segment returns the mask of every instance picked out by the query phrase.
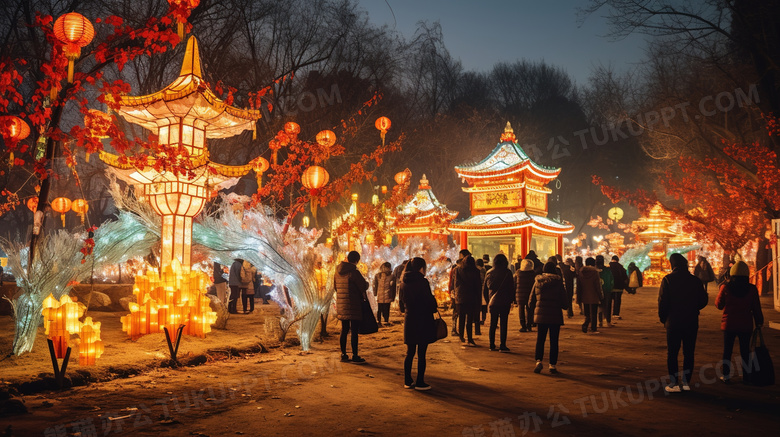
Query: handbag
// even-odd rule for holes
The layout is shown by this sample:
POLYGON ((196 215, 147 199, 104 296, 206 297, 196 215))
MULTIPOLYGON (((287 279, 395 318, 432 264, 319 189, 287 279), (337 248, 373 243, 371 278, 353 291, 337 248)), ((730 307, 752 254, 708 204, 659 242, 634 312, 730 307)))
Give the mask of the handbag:
POLYGON ((363 300, 361 306, 362 315, 362 319, 360 324, 359 334, 372 334, 378 332, 378 324, 370 304, 367 300, 363 300))
POLYGON ((751 340, 751 350, 746 372, 743 376, 746 382, 756 386, 766 386, 773 385, 775 381, 774 367, 765 342, 761 329, 757 327, 754 331, 751 340))
POLYGON ((631 276, 630 274, 629 285, 627 285, 631 288, 638 288, 639 284, 638 275, 636 271, 632 271, 631 276))
POLYGON ((434 324, 435 328, 433 342, 438 341, 437 340, 446 338, 448 335, 448 328, 446 323, 441 317, 440 312, 436 311, 437 316, 434 320, 434 324))

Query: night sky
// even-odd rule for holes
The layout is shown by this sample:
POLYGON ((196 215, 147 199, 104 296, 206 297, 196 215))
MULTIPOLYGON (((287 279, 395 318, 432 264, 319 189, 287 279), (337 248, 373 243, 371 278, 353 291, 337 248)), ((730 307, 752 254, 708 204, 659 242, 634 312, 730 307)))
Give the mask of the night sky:
POLYGON ((605 36, 608 31, 602 12, 589 17, 582 26, 578 26, 576 8, 587 3, 583 0, 558 0, 552 1, 518 0, 359 0, 359 5, 368 12, 371 22, 381 25, 386 24, 409 39, 413 37, 419 20, 440 21, 446 46, 454 59, 460 59, 465 70, 488 71, 498 61, 512 62, 523 58, 533 61, 543 60, 566 70, 579 85, 585 85, 593 65, 612 65, 619 71, 623 71, 641 60, 645 45, 644 37, 637 34, 615 43, 605 36))

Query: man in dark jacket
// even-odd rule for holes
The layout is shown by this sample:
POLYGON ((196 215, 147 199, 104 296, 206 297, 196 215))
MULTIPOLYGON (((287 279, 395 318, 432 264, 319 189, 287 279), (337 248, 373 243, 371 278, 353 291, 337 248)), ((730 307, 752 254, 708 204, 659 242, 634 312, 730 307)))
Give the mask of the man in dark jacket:
POLYGON ((671 383, 664 389, 670 393, 690 390, 689 382, 693 373, 695 344, 697 336, 699 311, 707 305, 708 296, 701 281, 689 272, 687 259, 681 254, 675 253, 670 256, 671 273, 662 279, 659 291, 658 304, 658 314, 667 331, 667 365, 671 383), (683 370, 682 375, 678 375, 678 356, 681 344, 683 351, 683 370))
POLYGON ((609 266, 613 276, 613 280, 612 299, 613 303, 612 316, 616 319, 621 320, 620 311, 623 292, 628 286, 628 276, 626 270, 619 262, 619 256, 612 256, 609 266))
POLYGON ((352 362, 360 364, 366 361, 358 355, 358 338, 362 316, 362 304, 367 298, 368 283, 357 268, 361 255, 355 251, 350 251, 347 256, 347 260, 342 262, 337 268, 334 278, 334 286, 336 293, 338 319, 342 321, 342 328, 340 337, 341 361, 350 361, 349 357, 346 352, 347 333, 351 331, 352 362))
POLYGON ((240 290, 242 282, 241 279, 241 273, 243 266, 243 259, 234 259, 234 263, 230 266, 228 283, 230 290, 230 295, 228 298, 229 302, 228 307, 228 312, 231 314, 237 314, 237 303, 240 296, 240 290))
POLYGON ((574 315, 572 302, 574 295, 574 284, 576 280, 576 271, 573 260, 571 258, 567 258, 565 263, 561 263, 560 267, 562 271, 565 289, 566 289, 568 302, 567 313, 567 318, 573 318, 574 315))
POLYGON ((451 335, 456 336, 460 335, 457 331, 459 311, 457 307, 457 303, 458 299, 457 294, 457 290, 455 286, 455 280, 458 268, 466 257, 471 256, 471 252, 467 249, 462 249, 459 253, 459 257, 455 265, 450 269, 448 289, 450 294, 452 310, 452 330, 451 335))

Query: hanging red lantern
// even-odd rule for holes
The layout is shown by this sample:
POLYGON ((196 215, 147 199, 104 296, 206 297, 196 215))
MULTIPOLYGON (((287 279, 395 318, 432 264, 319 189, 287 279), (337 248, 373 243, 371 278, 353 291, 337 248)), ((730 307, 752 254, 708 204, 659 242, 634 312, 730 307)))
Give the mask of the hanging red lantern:
POLYGON ((20 118, 15 116, 0 116, 0 133, 3 137, 10 152, 9 155, 9 166, 13 166, 15 158, 13 151, 15 149, 18 142, 28 137, 30 133, 30 128, 28 124, 20 118))
POLYGON ((297 136, 300 132, 301 130, 300 125, 294 122, 287 122, 284 126, 284 132, 291 136, 297 136))
POLYGON ((303 172, 301 179, 303 186, 308 189, 311 196, 311 207, 312 215, 316 220, 316 211, 317 207, 316 198, 320 191, 329 181, 329 174, 323 167, 317 166, 311 166, 303 172))
POLYGON ((38 202, 38 197, 33 197, 29 198, 26 203, 26 205, 33 213, 37 210, 38 202))
POLYGON ((81 220, 83 226, 85 222, 85 215, 89 208, 87 201, 83 199, 74 199, 71 205, 71 209, 78 214, 81 220))
POLYGON ((262 174, 269 169, 270 166, 269 161, 262 157, 259 157, 251 162, 252 168, 255 172, 258 186, 258 189, 262 187, 262 174))
POLYGON ((65 54, 68 61, 68 83, 72 83, 73 79, 73 67, 74 61, 81 55, 81 48, 89 44, 92 40, 94 36, 94 29, 90 21, 82 15, 76 12, 72 12, 63 15, 58 18, 55 23, 53 29, 55 37, 65 45, 65 54))
POLYGON ((70 199, 63 197, 58 197, 51 202, 51 206, 54 211, 60 213, 63 227, 65 227, 65 215, 71 208, 72 203, 70 199))
POLYGON ((198 6, 201 0, 167 0, 173 10, 173 14, 176 18, 177 24, 177 33, 181 40, 184 38, 184 22, 186 22, 192 10, 198 6))
POLYGON ((319 132, 316 136, 316 140, 318 144, 327 150, 334 145, 336 141, 336 137, 335 133, 329 130, 324 130, 319 132))
POLYGON ((384 146, 385 140, 385 136, 387 132, 391 126, 391 122, 389 118, 382 116, 377 119, 375 123, 375 127, 380 131, 382 141, 384 146))
POLYGON ((398 173, 394 176, 394 180, 398 185, 402 185, 406 183, 410 180, 411 174, 410 170, 409 169, 405 169, 404 171, 398 173))

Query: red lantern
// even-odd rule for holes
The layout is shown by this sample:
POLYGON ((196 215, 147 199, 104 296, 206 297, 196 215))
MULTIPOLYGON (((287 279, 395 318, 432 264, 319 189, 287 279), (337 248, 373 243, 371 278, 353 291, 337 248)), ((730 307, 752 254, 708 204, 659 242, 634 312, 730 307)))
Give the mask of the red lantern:
POLYGON ((72 203, 70 199, 63 197, 58 197, 51 202, 51 206, 54 211, 60 213, 63 226, 65 228, 65 215, 71 208, 72 203))
POLYGON ((311 201, 311 208, 313 217, 316 219, 316 197, 322 187, 323 187, 329 182, 329 174, 323 167, 317 166, 312 166, 307 168, 302 175, 301 179, 303 186, 309 190, 312 198, 311 201))
POLYGON ((319 145, 326 149, 328 149, 334 145, 336 141, 336 137, 335 133, 329 130, 323 130, 316 135, 316 140, 319 145))
POLYGON ((53 29, 55 37, 65 45, 65 54, 69 62, 68 67, 68 83, 73 82, 73 62, 80 56, 81 48, 89 44, 92 40, 94 36, 94 29, 90 21, 80 14, 75 12, 71 12, 63 15, 58 18, 55 23, 53 29))
POLYGON ((71 205, 71 209, 78 214, 81 220, 82 226, 85 221, 85 215, 89 208, 87 201, 83 199, 74 199, 71 205))
POLYGON ((387 132, 391 126, 391 122, 389 118, 383 116, 378 118, 375 123, 375 126, 380 132, 383 144, 384 145, 385 140, 385 136, 387 132))
POLYGON ((18 142, 28 137, 30 133, 30 128, 28 124, 17 116, 0 116, 0 132, 5 140, 10 151, 9 158, 9 165, 14 166, 14 157, 13 150, 18 142))
POLYGON ((300 132, 301 130, 300 125, 294 122, 287 122, 284 126, 284 132, 292 136, 297 136, 300 132))
POLYGON ((38 202, 38 197, 32 197, 27 200, 26 205, 33 213, 37 210, 38 202))
POLYGON ((262 174, 269 169, 270 166, 269 161, 262 157, 259 157, 251 162, 253 170, 255 171, 257 183, 258 185, 258 189, 262 187, 262 174))
POLYGON ((411 176, 411 173, 409 169, 405 169, 404 171, 397 173, 394 177, 396 184, 401 185, 402 185, 408 182, 411 176))

